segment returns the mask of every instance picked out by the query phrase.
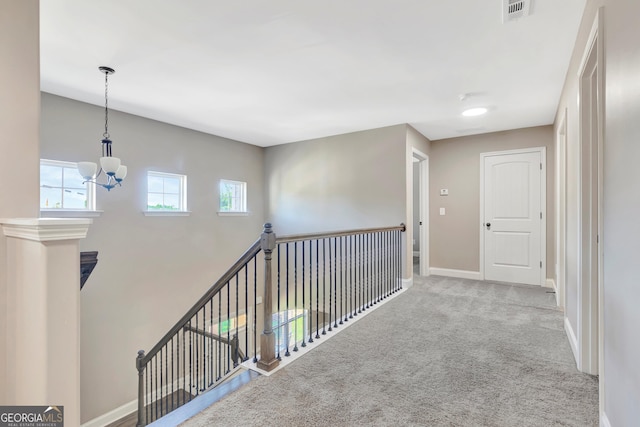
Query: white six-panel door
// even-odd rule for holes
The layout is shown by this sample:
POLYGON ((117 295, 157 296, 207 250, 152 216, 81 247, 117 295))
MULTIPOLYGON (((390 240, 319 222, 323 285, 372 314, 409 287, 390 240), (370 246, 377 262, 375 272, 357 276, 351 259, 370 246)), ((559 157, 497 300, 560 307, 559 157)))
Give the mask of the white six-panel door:
POLYGON ((484 212, 482 225, 484 241, 484 279, 490 280, 537 285, 541 285, 543 277, 542 260, 542 184, 541 151, 507 154, 483 155, 484 212))

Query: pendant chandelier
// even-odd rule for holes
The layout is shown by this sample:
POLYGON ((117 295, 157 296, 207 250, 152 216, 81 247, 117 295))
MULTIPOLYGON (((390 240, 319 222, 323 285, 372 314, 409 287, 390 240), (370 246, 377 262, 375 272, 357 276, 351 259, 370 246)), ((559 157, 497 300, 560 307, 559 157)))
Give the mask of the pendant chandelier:
POLYGON ((116 186, 120 186, 127 173, 127 167, 121 164, 121 159, 112 156, 110 135, 108 131, 108 76, 116 72, 114 69, 104 66, 100 66, 99 71, 105 74, 105 123, 102 144, 102 156, 100 159, 100 170, 98 171, 96 162, 79 162, 77 165, 78 171, 85 181, 104 187, 109 191, 116 186), (103 174, 103 182, 97 181, 103 174))

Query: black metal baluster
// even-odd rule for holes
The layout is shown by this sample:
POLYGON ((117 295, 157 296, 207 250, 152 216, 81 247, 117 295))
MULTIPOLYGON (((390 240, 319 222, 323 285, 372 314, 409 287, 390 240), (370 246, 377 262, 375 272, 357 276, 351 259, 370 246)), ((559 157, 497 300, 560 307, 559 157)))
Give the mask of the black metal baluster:
POLYGON ((186 371, 187 373, 186 366, 186 345, 185 332, 183 327, 182 332, 182 362, 183 360, 182 372, 183 386, 182 384, 183 393, 186 392, 186 371))
POLYGON ((298 251, 298 244, 297 240, 294 244, 294 318, 294 336, 293 341, 294 339, 294 344, 293 351, 296 352, 299 350, 297 344, 297 333, 298 329, 297 324, 298 324, 297 320, 298 314, 298 299, 297 295, 298 285, 297 275, 298 267, 298 255, 297 257, 298 251))
POLYGON ((382 294, 382 272, 381 265, 382 267, 381 260, 382 248, 381 244, 380 233, 376 233, 376 240, 378 244, 378 248, 376 252, 377 256, 376 257, 376 263, 378 290, 377 302, 380 302, 380 294, 382 294))
MULTIPOLYGON (((286 309, 285 322, 287 326, 288 326, 289 316, 289 254, 289 248, 290 244, 288 242, 286 245, 286 309)), ((279 315, 278 328, 282 337, 284 334, 284 338, 286 345, 286 350, 285 355, 286 357, 290 356, 289 347, 289 340, 288 327, 286 327, 283 335, 282 326, 280 320, 280 313, 279 315)))
POLYGON ((332 331, 332 298, 333 291, 332 293, 333 285, 332 287, 333 270, 332 255, 331 238, 328 242, 329 250, 329 304, 328 331, 332 331))
POLYGON ((403 287, 403 277, 402 248, 402 235, 400 230, 396 231, 397 236, 397 240, 398 268, 398 290, 401 290, 403 287))
MULTIPOLYGON (((193 391, 193 333, 189 332, 189 400, 191 400, 191 398, 193 391)), ((193 330, 191 328, 191 319, 189 322, 189 331, 193 330)))
POLYGON ((365 271, 365 309, 369 309, 370 295, 371 278, 370 275, 370 265, 371 261, 370 257, 371 255, 369 234, 365 234, 363 237, 365 242, 365 267, 364 265, 365 271))
POLYGON ((236 292, 235 323, 235 336, 236 344, 232 350, 236 353, 232 355, 233 365, 234 369, 238 366, 238 362, 239 332, 239 274, 236 274, 236 292))
MULTIPOLYGON (((167 383, 167 397, 169 396, 169 347, 170 346, 166 345, 164 346, 166 350, 164 354, 164 366, 165 380, 167 383)), ((167 398, 167 403, 165 404, 165 408, 168 412, 172 410, 170 409, 169 408, 169 399, 167 398)))
POLYGON ((388 232, 384 232, 384 243, 383 247, 384 253, 383 259, 384 263, 384 284, 383 299, 386 298, 387 294, 390 277, 389 272, 389 265, 388 261, 389 257, 388 252, 388 232))
POLYGON ((231 288, 230 281, 226 283, 227 293, 227 304, 226 306, 227 310, 226 314, 227 324, 227 332, 226 358, 225 375, 230 372, 231 364, 231 348, 230 344, 231 336, 230 332, 231 330, 231 316, 230 309, 231 305, 230 298, 230 286, 231 288))
POLYGON ((306 260, 305 255, 305 243, 306 242, 302 241, 302 265, 301 263, 302 268, 301 272, 302 282, 301 286, 302 294, 302 309, 303 327, 302 340, 301 347, 306 347, 306 331, 304 327, 305 325, 306 316, 304 315, 305 305, 305 264, 306 260))
POLYGON ((248 360, 249 350, 249 321, 248 300, 249 285, 248 282, 249 278, 248 273, 249 264, 247 263, 245 266, 245 356, 242 362, 248 360))
POLYGON ((180 369, 180 330, 176 335, 176 373, 177 375, 175 379, 176 383, 176 389, 177 395, 176 397, 177 405, 180 406, 180 397, 181 393, 179 393, 179 389, 180 369))
POLYGON ((280 328, 281 308, 281 262, 280 249, 281 245, 278 243, 277 250, 277 255, 278 259, 277 266, 277 316, 278 322, 275 331, 276 335, 277 347, 277 359, 282 361, 280 350, 281 348, 282 332, 280 328))
POLYGON ((312 308, 313 300, 313 249, 312 240, 309 240, 309 301, 309 316, 308 314, 309 320, 308 322, 309 326, 309 337, 308 342, 313 344, 313 312, 312 308))
POLYGON ((355 279, 354 264, 355 252, 354 245, 356 237, 353 234, 350 238, 350 254, 351 252, 350 261, 350 280, 349 289, 350 297, 349 314, 349 318, 353 318, 353 314, 355 310, 354 307, 354 287, 355 279))
POLYGON ((318 339, 320 338, 319 331, 319 274, 319 240, 316 240, 316 334, 315 338, 318 339))
MULTIPOLYGON (((258 359, 257 358, 257 257, 254 257, 254 303, 253 324, 254 346, 253 348, 254 354, 253 363, 257 363, 258 359)), ((279 291, 278 296, 279 298, 279 291)))
POLYGON ((363 236, 361 233, 358 237, 358 259, 359 263, 358 264, 359 278, 358 283, 360 292, 358 302, 358 313, 362 313, 363 303, 363 283, 364 285, 363 270, 364 262, 363 255, 364 257, 363 250, 364 252, 363 243, 363 236))
POLYGON ((143 393, 145 403, 144 408, 145 418, 147 425, 150 421, 151 412, 151 404, 152 382, 151 384, 152 375, 150 369, 150 360, 145 367, 144 371, 146 388, 144 395, 143 393))
POLYGON ((205 391, 207 387, 206 380, 206 372, 207 366, 206 362, 207 352, 207 338, 204 332, 206 332, 206 309, 204 305, 202 308, 202 319, 203 323, 202 328, 203 333, 201 333, 201 348, 199 353, 201 353, 200 358, 200 362, 202 373, 202 383, 200 386, 201 391, 205 391))
POLYGON ((326 324, 325 320, 326 314, 326 239, 322 238, 322 267, 323 281, 322 279, 323 284, 322 288, 323 302, 323 310, 322 314, 323 328, 322 335, 326 335, 326 324))
MULTIPOLYGON (((221 380, 223 373, 222 348, 222 344, 221 340, 218 340, 218 348, 217 357, 218 361, 217 380, 221 380)), ((223 335, 221 332, 222 318, 222 291, 218 293, 218 329, 215 333, 219 336, 223 335)))
POLYGON ((342 318, 344 299, 343 279, 344 271, 344 266, 342 256, 343 256, 342 251, 342 245, 344 244, 344 240, 345 240, 344 236, 340 236, 340 292, 340 324, 342 325, 343 323, 342 318))
POLYGON ((370 244, 369 242, 370 248, 370 263, 369 267, 370 281, 370 306, 372 306, 376 303, 375 299, 376 289, 375 264, 375 255, 376 257, 375 248, 375 234, 370 232, 369 236, 370 244))
MULTIPOLYGON (((209 359, 209 388, 216 382, 215 370, 216 360, 216 352, 215 343, 213 339, 209 339, 209 353, 211 356, 209 359)), ((213 296, 209 300, 209 333, 214 334, 213 329, 213 296)))
MULTIPOLYGON (((199 338, 200 340, 199 334, 196 334, 194 338, 195 343, 194 344, 194 352, 195 374, 195 383, 196 397, 199 393, 199 338)), ((197 330, 199 325, 198 324, 198 315, 199 311, 197 311, 195 315, 195 330, 197 330)), ((194 333, 192 328, 191 333, 192 337, 194 333)))

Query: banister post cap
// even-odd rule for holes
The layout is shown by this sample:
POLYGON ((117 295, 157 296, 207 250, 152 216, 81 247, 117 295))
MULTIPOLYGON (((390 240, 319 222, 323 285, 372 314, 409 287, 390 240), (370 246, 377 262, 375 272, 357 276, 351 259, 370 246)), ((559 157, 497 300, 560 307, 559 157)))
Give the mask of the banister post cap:
POLYGON ((276 244, 276 236, 273 231, 271 223, 264 223, 264 230, 261 236, 261 249, 266 252, 271 252, 275 248, 276 244))

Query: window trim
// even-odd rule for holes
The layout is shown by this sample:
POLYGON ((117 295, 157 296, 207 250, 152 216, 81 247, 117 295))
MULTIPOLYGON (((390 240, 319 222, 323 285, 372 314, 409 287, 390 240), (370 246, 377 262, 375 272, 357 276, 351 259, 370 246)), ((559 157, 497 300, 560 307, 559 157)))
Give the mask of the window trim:
POLYGON ((219 180, 218 187, 218 210, 217 214, 220 216, 247 216, 251 213, 248 210, 248 192, 247 190, 248 186, 247 182, 227 179, 223 178, 219 180), (233 210, 225 211, 221 210, 221 198, 222 196, 221 187, 223 183, 227 183, 235 185, 240 184, 242 188, 242 205, 243 210, 233 210))
MULTIPOLYGON (((85 186, 87 193, 87 209, 67 208, 39 208, 40 217, 64 218, 65 217, 75 218, 92 217, 99 217, 103 211, 96 209, 96 190, 95 186, 89 182, 85 182, 85 186)), ((39 165, 52 166, 62 168, 72 168, 77 170, 77 162, 73 162, 60 160, 47 159, 41 158, 39 165)), ((42 187, 41 181, 39 184, 39 192, 42 187)))
MULTIPOLYGON (((142 211, 145 216, 187 216, 191 213, 187 207, 187 174, 179 174, 163 172, 151 170, 147 170, 147 186, 145 194, 146 196, 146 209, 142 211), (179 194, 178 192, 180 208, 176 210, 162 209, 154 209, 152 210, 148 209, 149 185, 149 177, 151 176, 165 178, 178 178, 179 182, 179 194)), ((163 196, 168 193, 162 192, 163 196)), ((159 193, 153 192, 153 194, 161 194, 159 193)))

